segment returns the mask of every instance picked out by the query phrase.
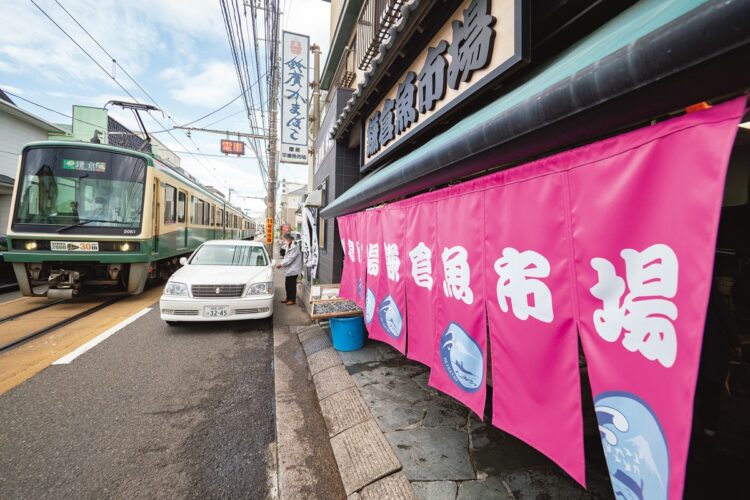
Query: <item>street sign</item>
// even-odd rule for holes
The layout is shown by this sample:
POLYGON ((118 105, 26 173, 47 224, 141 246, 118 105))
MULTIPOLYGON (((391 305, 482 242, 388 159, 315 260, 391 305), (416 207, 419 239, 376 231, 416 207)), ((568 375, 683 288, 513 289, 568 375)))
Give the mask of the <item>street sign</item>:
POLYGON ((281 126, 281 162, 290 163, 307 164, 308 158, 308 115, 309 93, 309 36, 284 31, 282 37, 282 51, 281 126))
POLYGON ((265 230, 266 228, 266 243, 268 244, 272 244, 273 242, 273 218, 270 217, 266 219, 265 230))
POLYGON ((222 153, 227 154, 234 154, 239 156, 245 154, 244 146, 245 146, 244 142, 240 141, 230 140, 226 139, 222 139, 220 145, 222 153))

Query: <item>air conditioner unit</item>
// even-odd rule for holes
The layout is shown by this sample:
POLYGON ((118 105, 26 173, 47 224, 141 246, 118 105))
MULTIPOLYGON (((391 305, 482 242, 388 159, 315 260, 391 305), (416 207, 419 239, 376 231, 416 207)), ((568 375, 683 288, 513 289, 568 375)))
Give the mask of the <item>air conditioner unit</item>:
POLYGON ((309 207, 323 207, 323 201, 322 190, 314 190, 308 194, 304 204, 309 207))

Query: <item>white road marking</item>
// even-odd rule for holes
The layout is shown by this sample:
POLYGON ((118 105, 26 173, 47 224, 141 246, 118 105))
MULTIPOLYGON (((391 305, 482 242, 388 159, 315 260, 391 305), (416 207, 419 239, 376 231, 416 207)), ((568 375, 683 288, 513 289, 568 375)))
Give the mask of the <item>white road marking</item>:
POLYGON ((81 355, 94 347, 128 325, 132 323, 142 316, 146 314, 152 310, 152 308, 144 308, 144 309, 129 317, 103 332, 96 337, 92 339, 73 351, 53 362, 52 365, 57 365, 68 364, 81 355))

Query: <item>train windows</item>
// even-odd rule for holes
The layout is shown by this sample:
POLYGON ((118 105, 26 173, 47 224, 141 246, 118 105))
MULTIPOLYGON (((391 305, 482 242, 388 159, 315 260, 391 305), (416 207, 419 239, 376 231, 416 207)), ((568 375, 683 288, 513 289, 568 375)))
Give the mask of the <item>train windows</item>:
POLYGON ((203 204, 204 209, 203 212, 203 224, 206 225, 210 225, 210 204, 204 201, 203 204))
POLYGON ((96 232, 98 228, 108 228, 107 233, 121 234, 123 228, 140 228, 141 221, 146 163, 143 159, 124 154, 110 153, 78 147, 73 148, 53 147, 34 147, 26 150, 23 157, 12 224, 27 224, 35 226, 34 231, 56 231, 55 225, 70 226, 71 232, 82 234, 96 232), (78 224, 85 220, 85 224, 78 224))
POLYGON ((197 200, 195 196, 191 196, 190 215, 190 222, 191 224, 195 224, 196 222, 197 208, 197 200))
POLYGON ((186 217, 185 213, 186 207, 186 195, 183 191, 179 191, 178 195, 177 210, 177 223, 184 223, 186 217))
POLYGON ((175 188, 171 185, 165 184, 164 191, 164 224, 171 224, 175 223, 176 215, 176 197, 177 193, 175 188))
POLYGON ((222 209, 218 209, 217 224, 219 226, 223 226, 223 211, 222 209))

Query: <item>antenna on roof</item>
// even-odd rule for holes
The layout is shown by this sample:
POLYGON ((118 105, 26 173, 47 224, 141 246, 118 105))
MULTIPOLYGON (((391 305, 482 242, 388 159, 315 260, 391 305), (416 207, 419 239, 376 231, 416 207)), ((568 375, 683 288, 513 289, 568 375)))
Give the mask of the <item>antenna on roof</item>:
POLYGON ((144 135, 145 141, 139 150, 145 150, 146 145, 151 146, 151 139, 140 116, 139 111, 143 111, 147 112, 154 111, 160 111, 163 116, 163 111, 157 107, 153 105, 112 100, 105 105, 105 110, 110 104, 113 105, 118 106, 124 109, 130 109, 134 114, 139 124, 141 131, 144 135))

